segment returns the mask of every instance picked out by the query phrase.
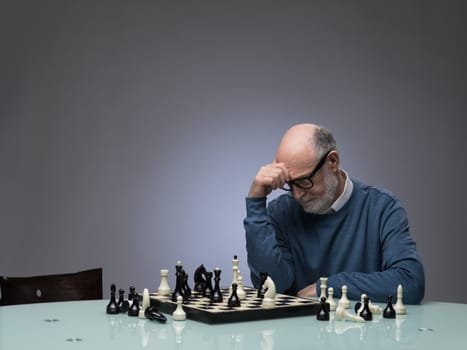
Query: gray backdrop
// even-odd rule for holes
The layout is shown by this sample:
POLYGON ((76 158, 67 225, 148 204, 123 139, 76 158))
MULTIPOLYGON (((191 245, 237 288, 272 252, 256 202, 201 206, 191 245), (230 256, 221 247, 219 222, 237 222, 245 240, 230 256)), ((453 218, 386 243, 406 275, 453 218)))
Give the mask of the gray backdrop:
POLYGON ((425 264, 427 281, 426 300, 466 302, 466 207, 463 181, 467 175, 465 160, 466 100, 466 3, 462 1, 202 1, 11 1, 0 2, 1 55, 0 60, 0 274, 11 276, 69 272, 100 266, 104 268, 104 296, 111 282, 119 287, 158 288, 160 268, 170 268, 172 284, 174 265, 179 258, 190 273, 203 262, 209 270, 217 266, 224 270, 224 281, 230 282, 232 255, 239 254, 241 273, 249 284, 243 229, 244 198, 258 167, 272 160, 280 136, 293 123, 311 121, 332 129, 340 147, 343 168, 360 180, 390 189, 405 202, 415 240, 425 264))

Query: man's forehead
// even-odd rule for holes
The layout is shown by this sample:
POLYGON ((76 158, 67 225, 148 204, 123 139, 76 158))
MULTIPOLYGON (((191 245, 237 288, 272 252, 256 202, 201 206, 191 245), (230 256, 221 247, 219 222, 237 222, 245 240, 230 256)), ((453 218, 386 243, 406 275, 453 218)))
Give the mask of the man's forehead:
POLYGON ((301 145, 301 147, 292 148, 290 147, 279 147, 276 154, 276 161, 286 164, 286 166, 295 167, 299 166, 303 166, 311 164, 316 161, 316 157, 313 148, 308 145, 301 145))
POLYGON ((303 177, 309 175, 315 165, 313 162, 309 161, 310 162, 298 162, 284 163, 291 179, 303 177))

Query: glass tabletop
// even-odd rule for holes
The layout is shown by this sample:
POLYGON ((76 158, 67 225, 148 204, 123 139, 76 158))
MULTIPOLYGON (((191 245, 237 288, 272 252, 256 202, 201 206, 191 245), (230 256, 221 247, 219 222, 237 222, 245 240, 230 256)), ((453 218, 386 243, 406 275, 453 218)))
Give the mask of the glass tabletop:
POLYGON ((363 323, 335 320, 332 312, 330 321, 318 321, 315 316, 304 316, 270 320, 230 323, 211 325, 190 320, 182 321, 174 321, 169 314, 165 323, 130 317, 125 314, 109 315, 104 312, 108 300, 32 304, 0 307, 0 350, 29 349, 147 349, 306 349, 439 349, 447 346, 454 349, 464 348, 467 343, 467 305, 446 303, 429 302, 416 306, 406 305, 407 314, 391 319, 382 318, 381 315, 374 315, 373 320, 363 323))

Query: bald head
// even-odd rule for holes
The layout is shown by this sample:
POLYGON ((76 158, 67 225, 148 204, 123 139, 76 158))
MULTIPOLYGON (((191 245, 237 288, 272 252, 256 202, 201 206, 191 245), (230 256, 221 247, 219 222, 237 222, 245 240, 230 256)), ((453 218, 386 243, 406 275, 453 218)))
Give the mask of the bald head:
POLYGON ((321 126, 309 123, 299 124, 293 126, 285 132, 278 146, 275 159, 277 162, 284 163, 289 170, 298 169, 306 168, 316 164, 323 155, 330 150, 338 150, 333 136, 329 130, 321 126))
POLYGON ((293 126, 285 132, 278 147, 276 155, 276 161, 281 162, 288 163, 294 159, 301 158, 306 155, 314 157, 315 149, 315 142, 314 140, 316 131, 319 127, 314 124, 299 124, 293 126))

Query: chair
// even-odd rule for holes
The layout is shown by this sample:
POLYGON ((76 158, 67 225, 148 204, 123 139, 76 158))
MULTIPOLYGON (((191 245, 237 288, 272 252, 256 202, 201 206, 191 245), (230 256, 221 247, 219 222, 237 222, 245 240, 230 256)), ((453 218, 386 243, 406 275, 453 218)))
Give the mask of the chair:
POLYGON ((96 268, 75 273, 57 274, 27 277, 0 277, 0 288, 1 294, 0 305, 7 305, 62 301, 81 300, 102 299, 102 268, 96 268))

